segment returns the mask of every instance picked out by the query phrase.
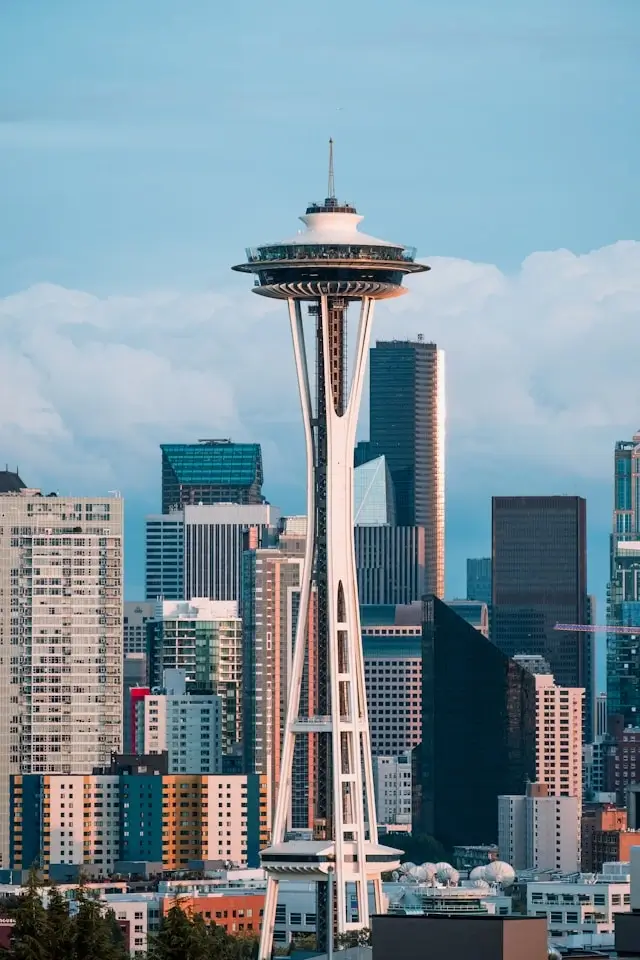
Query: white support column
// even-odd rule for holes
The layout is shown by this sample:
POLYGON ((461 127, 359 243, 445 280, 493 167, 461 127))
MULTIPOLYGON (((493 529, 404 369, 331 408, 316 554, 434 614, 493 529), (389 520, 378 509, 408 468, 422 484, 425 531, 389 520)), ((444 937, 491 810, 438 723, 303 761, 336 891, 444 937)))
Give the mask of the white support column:
POLYGON ((321 298, 327 431, 327 563, 328 639, 331 685, 332 744, 337 921, 337 932, 344 932, 354 926, 347 922, 346 883, 355 881, 358 900, 359 926, 368 926, 369 916, 367 881, 364 790, 371 791, 367 798, 367 810, 374 811, 371 763, 363 752, 368 734, 353 533, 353 457, 357 424, 369 343, 374 303, 371 298, 363 298, 355 347, 352 382, 343 416, 336 414, 332 394, 328 297, 321 298), (345 843, 355 843, 357 863, 345 865, 345 843))
MULTIPOLYGON (((290 810, 294 750, 295 744, 295 725, 298 715, 307 642, 307 632, 313 572, 313 560, 315 540, 315 479, 314 475, 315 459, 312 429, 312 404, 300 300, 288 300, 294 354, 304 429, 307 463, 307 529, 304 559, 300 587, 300 599, 291 674, 282 755, 282 774, 277 799, 271 838, 271 845, 283 843, 290 810)), ((277 881, 268 876, 259 953, 259 960, 269 960, 271 955, 277 898, 277 881)))

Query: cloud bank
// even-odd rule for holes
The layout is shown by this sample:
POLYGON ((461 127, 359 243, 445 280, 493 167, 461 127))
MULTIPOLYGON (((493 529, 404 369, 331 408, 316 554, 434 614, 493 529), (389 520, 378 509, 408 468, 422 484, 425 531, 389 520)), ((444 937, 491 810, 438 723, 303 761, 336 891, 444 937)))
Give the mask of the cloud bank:
MULTIPOLYGON (((27 483, 50 485, 64 493, 115 490, 142 497, 159 487, 159 443, 217 436, 260 440, 264 448, 267 488, 303 485, 301 432, 287 321, 282 305, 260 299, 232 280, 227 290, 197 293, 158 291, 135 296, 98 298, 89 293, 43 283, 0 300, 0 460, 19 465, 27 483)), ((613 442, 640 427, 640 244, 629 240, 579 256, 565 250, 531 254, 514 275, 506 275, 494 265, 433 257, 431 273, 414 279, 409 296, 377 307, 373 339, 425 336, 446 350, 449 483, 458 495, 503 492, 530 492, 509 488, 509 464, 516 462, 547 482, 548 492, 580 492, 580 482, 610 477, 613 442), (577 489, 564 489, 568 477, 577 489)))

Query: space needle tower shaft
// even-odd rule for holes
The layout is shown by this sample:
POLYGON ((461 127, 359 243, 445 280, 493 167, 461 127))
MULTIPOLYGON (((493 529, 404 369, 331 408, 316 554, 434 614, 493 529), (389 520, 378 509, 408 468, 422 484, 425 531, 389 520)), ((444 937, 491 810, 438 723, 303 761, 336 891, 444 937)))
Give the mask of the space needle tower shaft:
POLYGON ((369 926, 369 883, 373 887, 375 911, 382 911, 381 873, 397 866, 401 852, 378 844, 353 537, 353 456, 375 301, 404 294, 403 276, 429 269, 415 262, 414 250, 359 233, 356 208, 335 199, 332 146, 330 141, 328 198, 310 205, 302 219, 305 229, 288 241, 264 245, 247 251, 247 262, 233 268, 256 275, 254 293, 287 301, 304 430, 307 464, 307 534, 282 753, 282 766, 270 847, 261 853, 268 880, 260 947, 260 960, 270 958, 279 881, 301 878, 318 881, 318 946, 325 949, 334 934, 369 926), (296 736, 318 737, 315 840, 288 840, 296 736), (309 657, 307 629, 313 583, 316 587, 316 715, 299 715, 304 669, 309 657), (350 303, 358 308, 357 329, 349 339, 353 352, 350 384, 347 375, 347 314, 350 303), (315 375, 310 371, 305 326, 313 326, 315 346, 315 375), (356 890, 357 912, 351 911, 347 885, 356 890), (331 876, 335 881, 335 911, 328 904, 331 876), (329 930, 328 916, 335 917, 329 930), (306 304, 309 319, 302 315, 306 304))

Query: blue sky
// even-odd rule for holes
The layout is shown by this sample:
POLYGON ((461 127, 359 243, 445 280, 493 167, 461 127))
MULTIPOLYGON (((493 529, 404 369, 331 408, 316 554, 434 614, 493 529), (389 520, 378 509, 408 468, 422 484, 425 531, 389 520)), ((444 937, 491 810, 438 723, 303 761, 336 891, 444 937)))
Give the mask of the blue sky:
POLYGON ((159 499, 159 442, 193 439, 208 427, 264 442, 268 494, 285 509, 302 510, 302 455, 284 319, 252 302, 245 279, 228 273, 247 244, 288 235, 307 201, 324 195, 327 137, 335 137, 337 192, 367 214, 366 230, 416 245, 435 268, 400 313, 380 314, 379 336, 422 332, 447 348, 449 384, 448 584, 451 594, 463 591, 464 557, 488 551, 490 493, 581 493, 589 498, 591 589, 603 597, 611 505, 610 474, 613 442, 640 426, 640 398, 633 361, 640 296, 636 244, 640 212, 637 94, 640 86, 640 5, 634 0, 486 0, 407 0, 399 6, 376 0, 218 4, 196 0, 113 0, 102 4, 76 0, 28 0, 3 6, 0 20, 0 368, 5 367, 0 437, 3 459, 19 463, 29 482, 76 492, 118 486, 128 500, 128 591, 140 590, 142 517, 159 499), (289 414, 268 400, 280 396, 280 379, 289 414))

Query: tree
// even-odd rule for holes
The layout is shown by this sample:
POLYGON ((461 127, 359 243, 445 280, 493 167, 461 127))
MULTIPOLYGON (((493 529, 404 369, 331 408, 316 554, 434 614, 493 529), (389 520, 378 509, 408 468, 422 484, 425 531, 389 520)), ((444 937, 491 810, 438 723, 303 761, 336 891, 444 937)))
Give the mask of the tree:
POLYGON ((60 892, 56 885, 50 888, 46 913, 46 939, 48 960, 67 960, 73 956, 74 944, 74 924, 69 914, 69 904, 60 892))
POLYGON ((13 929, 9 954, 12 960, 48 960, 46 935, 47 931, 46 915, 41 899, 38 874, 34 866, 30 871, 25 893, 19 899, 14 914, 15 925, 13 929))
POLYGON ((199 923, 196 929, 193 922, 177 902, 169 910, 165 917, 161 921, 159 930, 149 942, 148 955, 148 960, 199 960, 208 957, 207 931, 202 929, 199 923))
POLYGON ((98 900, 87 896, 85 888, 82 884, 76 893, 79 904, 78 912, 75 918, 75 960, 124 960, 128 957, 121 931, 117 934, 113 927, 118 925, 112 910, 105 916, 98 900))
POLYGON ((361 946, 371 946, 371 930, 368 928, 362 928, 359 930, 350 931, 337 935, 336 940, 336 947, 340 950, 361 946))
POLYGON ((128 960, 129 954, 127 948, 124 934, 113 910, 109 908, 104 915, 103 920, 105 926, 108 939, 111 945, 111 956, 116 960, 124 959, 128 960))

